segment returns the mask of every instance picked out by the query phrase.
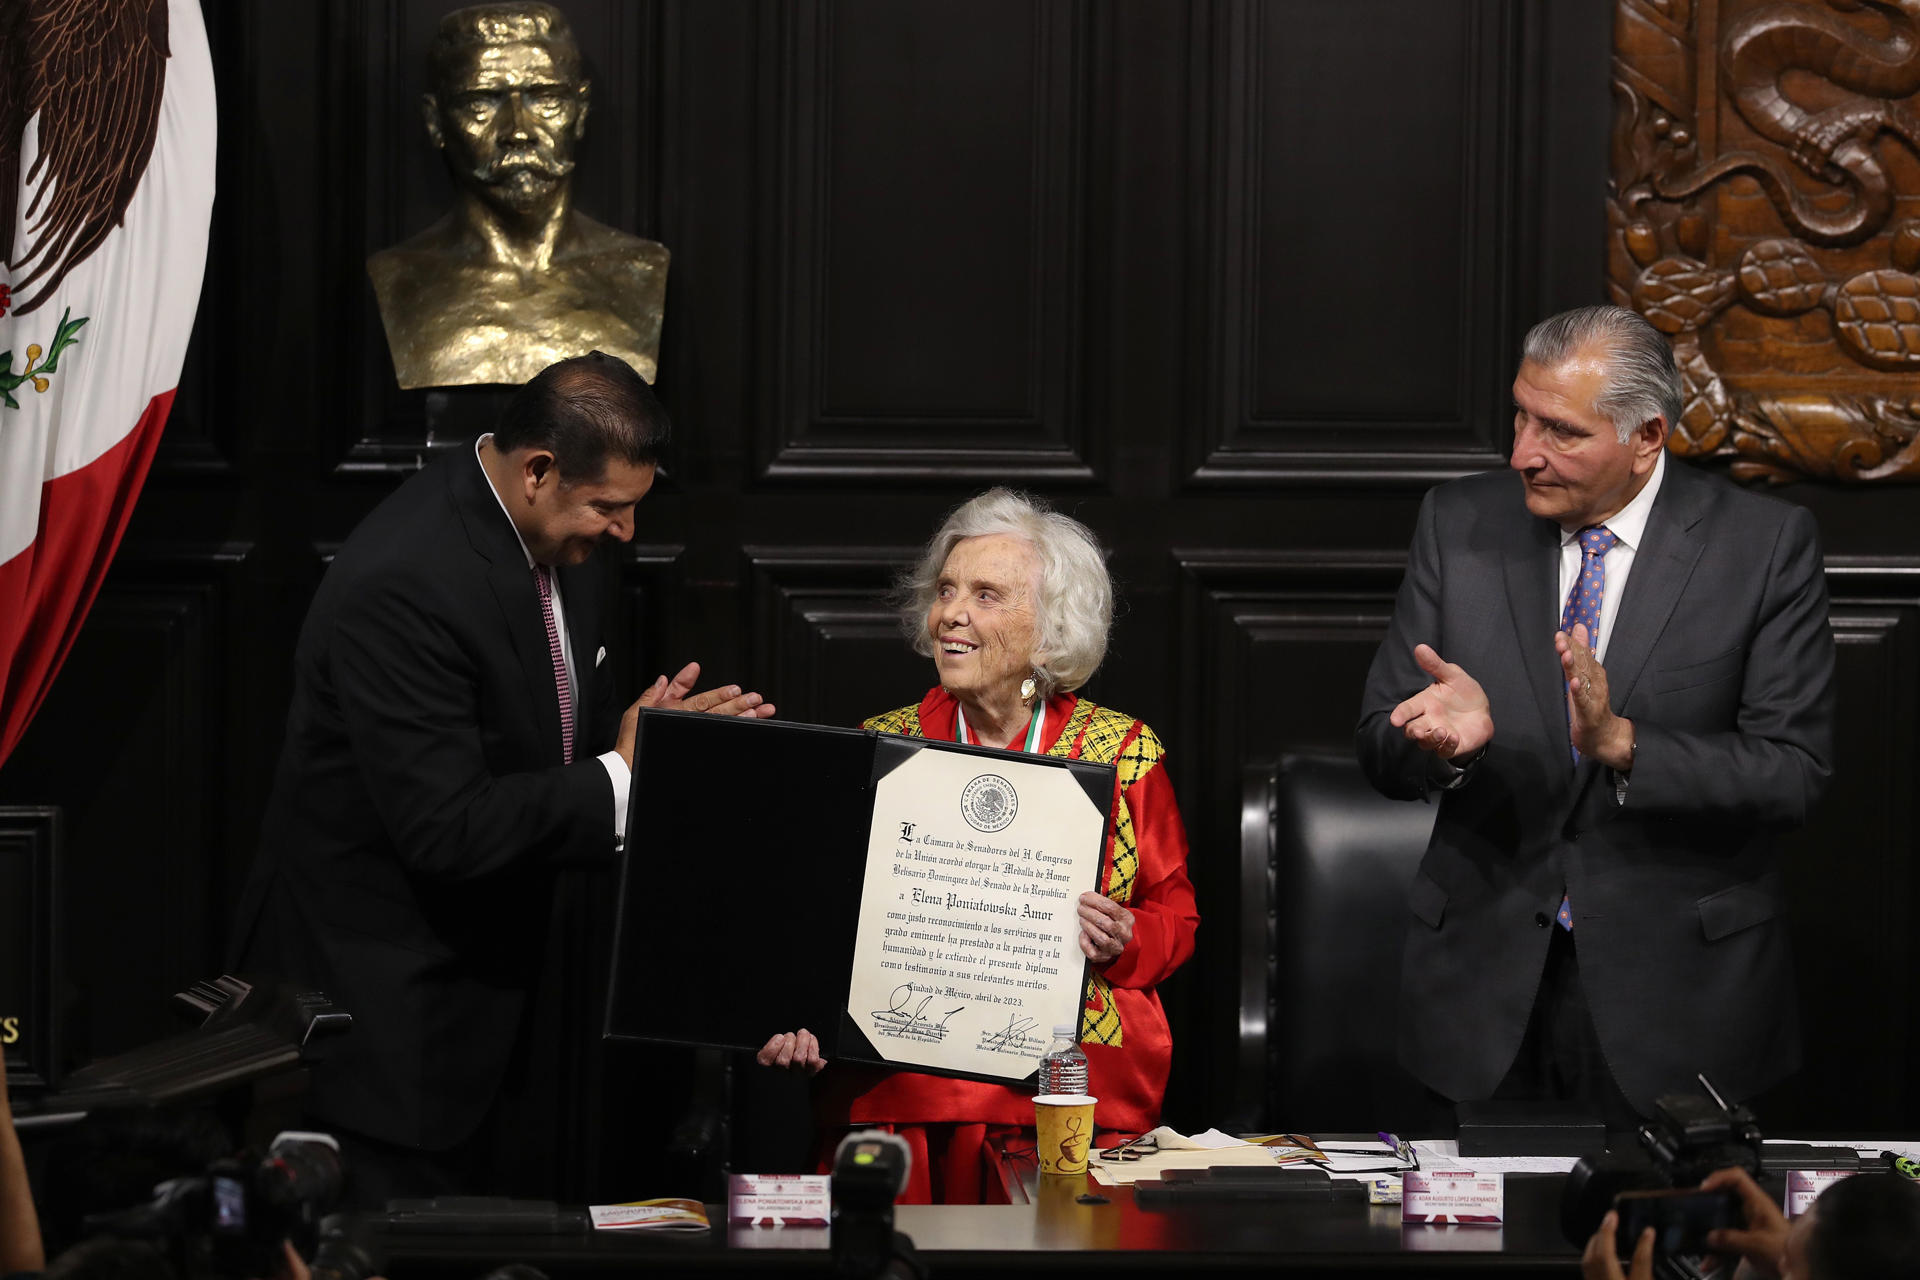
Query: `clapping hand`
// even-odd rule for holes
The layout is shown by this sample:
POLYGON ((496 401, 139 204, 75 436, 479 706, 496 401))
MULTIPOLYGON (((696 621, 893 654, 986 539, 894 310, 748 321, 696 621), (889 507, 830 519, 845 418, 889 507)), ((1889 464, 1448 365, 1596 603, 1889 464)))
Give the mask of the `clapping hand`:
POLYGON ((1419 667, 1431 677, 1432 683, 1394 708, 1389 721, 1419 748, 1446 760, 1474 756, 1492 740, 1494 730, 1489 700, 1479 683, 1458 665, 1444 661, 1434 649, 1424 643, 1416 646, 1412 654, 1419 667))
POLYGON ((755 692, 743 692, 739 686, 724 686, 697 693, 691 692, 700 675, 700 663, 690 662, 670 681, 662 674, 623 715, 616 750, 631 770, 638 711, 644 708, 669 709, 762 719, 774 716, 776 708, 755 692))
POLYGON ((1569 729, 1574 750, 1622 773, 1630 771, 1633 761, 1633 731, 1631 722, 1612 713, 1606 672, 1591 648, 1585 624, 1576 624, 1571 633, 1555 631, 1554 642, 1567 687, 1569 729))

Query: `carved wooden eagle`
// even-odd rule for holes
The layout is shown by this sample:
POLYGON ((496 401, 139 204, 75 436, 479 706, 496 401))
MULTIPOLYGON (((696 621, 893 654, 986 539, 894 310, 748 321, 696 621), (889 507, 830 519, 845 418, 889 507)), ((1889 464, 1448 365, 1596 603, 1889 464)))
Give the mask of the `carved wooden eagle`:
POLYGON ((156 139, 169 47, 168 0, 0 0, 0 261, 9 273, 25 269, 27 274, 10 282, 16 313, 33 311, 122 221, 148 163, 156 139), (26 127, 38 112, 37 152, 24 184, 31 197, 25 213, 24 244, 14 244, 23 190, 21 168, 26 127))

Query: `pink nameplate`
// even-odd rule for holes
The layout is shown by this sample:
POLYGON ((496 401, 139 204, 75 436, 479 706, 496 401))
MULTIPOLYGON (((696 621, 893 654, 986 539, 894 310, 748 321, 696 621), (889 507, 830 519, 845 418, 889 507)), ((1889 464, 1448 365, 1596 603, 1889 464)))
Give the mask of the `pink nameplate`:
POLYGON ((1402 1178, 1402 1223, 1478 1225, 1499 1225, 1503 1219, 1503 1176, 1497 1173, 1482 1173, 1470 1170, 1432 1170, 1428 1171, 1408 1171, 1402 1178))
POLYGON ((1787 1189, 1785 1199, 1785 1214, 1789 1219, 1799 1217, 1807 1211, 1821 1192, 1834 1183, 1852 1175, 1853 1171, 1845 1170, 1815 1170, 1811 1171, 1789 1171, 1787 1175, 1787 1189))
POLYGON ((729 1225, 825 1227, 829 1224, 831 1213, 831 1179, 825 1175, 776 1175, 734 1174, 729 1177, 728 1218, 729 1225))

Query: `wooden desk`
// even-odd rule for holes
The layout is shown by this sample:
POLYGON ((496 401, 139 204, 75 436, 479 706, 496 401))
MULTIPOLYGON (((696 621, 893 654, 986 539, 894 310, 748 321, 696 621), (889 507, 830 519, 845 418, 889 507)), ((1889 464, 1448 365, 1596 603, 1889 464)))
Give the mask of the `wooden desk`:
MULTIPOLYGON (((1401 1227, 1398 1209, 1349 1202, 1216 1205, 1154 1212, 1137 1207, 1128 1188, 1105 1189, 1108 1205, 1081 1205, 1075 1197, 1095 1188, 1087 1179, 1044 1179, 1029 1204, 1005 1206, 901 1206, 896 1212, 896 1228, 911 1237, 935 1280, 1026 1280, 1063 1273, 1124 1272, 1131 1276, 1242 1273, 1359 1278, 1498 1274, 1503 1277, 1568 1277, 1578 1274, 1578 1253, 1558 1236, 1558 1210, 1563 1179, 1560 1175, 1508 1175, 1505 1227, 1401 1227)), ((649 1277, 750 1271, 827 1275, 833 1270, 826 1229, 719 1228, 694 1239, 617 1232, 564 1238, 406 1236, 387 1239, 391 1280, 474 1280, 503 1261, 525 1261, 561 1280, 586 1280, 645 1272, 649 1277)))

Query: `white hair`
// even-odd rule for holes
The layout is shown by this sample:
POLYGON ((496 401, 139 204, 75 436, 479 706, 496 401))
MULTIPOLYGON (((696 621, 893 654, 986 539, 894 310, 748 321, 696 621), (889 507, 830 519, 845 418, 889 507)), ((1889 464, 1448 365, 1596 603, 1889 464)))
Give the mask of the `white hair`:
POLYGON ((1034 674, 1039 699, 1081 687, 1104 659, 1113 612, 1113 586, 1097 538, 1086 526, 1029 495, 996 486, 956 508, 934 534, 915 567, 899 580, 896 589, 903 631, 916 651, 931 658, 936 650, 925 621, 937 596, 940 575, 956 544, 968 538, 1006 534, 1031 546, 1039 563, 1034 598, 1037 641, 1034 674))
POLYGON ((1559 367, 1584 349, 1595 345, 1606 351, 1608 370, 1592 408, 1613 423, 1619 442, 1626 445, 1635 431, 1655 417, 1662 417, 1669 431, 1677 428, 1683 407, 1682 383, 1669 342, 1647 321, 1634 311, 1607 304, 1572 309, 1539 322, 1528 332, 1523 343, 1523 358, 1550 369, 1559 367))

